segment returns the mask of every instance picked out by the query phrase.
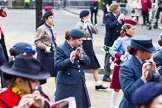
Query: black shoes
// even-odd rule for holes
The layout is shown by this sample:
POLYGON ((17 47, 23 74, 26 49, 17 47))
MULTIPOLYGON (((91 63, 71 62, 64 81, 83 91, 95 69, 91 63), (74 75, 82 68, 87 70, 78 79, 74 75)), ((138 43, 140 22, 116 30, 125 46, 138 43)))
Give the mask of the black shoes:
POLYGON ((108 87, 104 87, 102 84, 98 86, 95 86, 95 89, 98 90, 103 90, 108 89, 108 87))
POLYGON ((109 77, 103 77, 103 81, 107 82, 111 82, 111 78, 109 77))

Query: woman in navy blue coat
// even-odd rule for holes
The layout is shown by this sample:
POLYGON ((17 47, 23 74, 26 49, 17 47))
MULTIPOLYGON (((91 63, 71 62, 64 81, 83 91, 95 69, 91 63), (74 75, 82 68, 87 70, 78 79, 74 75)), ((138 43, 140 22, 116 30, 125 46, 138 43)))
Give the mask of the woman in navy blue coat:
POLYGON ((130 46, 128 49, 129 53, 133 56, 122 66, 121 66, 119 74, 119 78, 121 87, 124 94, 124 95, 119 108, 135 108, 135 105, 132 103, 131 98, 135 90, 146 83, 151 82, 149 81, 161 82, 162 80, 161 76, 157 70, 154 61, 151 59, 150 58, 152 54, 155 50, 152 44, 152 41, 151 37, 145 36, 136 36, 132 38, 130 46))
MULTIPOLYGON (((76 101, 77 108, 89 108, 91 105, 90 101, 89 96, 85 82, 85 77, 84 73, 83 68, 82 66, 87 65, 90 63, 90 59, 89 58, 84 52, 81 46, 82 42, 82 38, 84 35, 83 31, 75 28, 76 29, 72 29, 69 33, 68 31, 66 32, 65 37, 66 40, 63 44, 56 48, 55 55, 55 68, 58 72, 57 77, 56 94, 55 101, 66 98, 70 96, 75 97, 76 101)), ((68 108, 68 106, 65 107, 68 108)))

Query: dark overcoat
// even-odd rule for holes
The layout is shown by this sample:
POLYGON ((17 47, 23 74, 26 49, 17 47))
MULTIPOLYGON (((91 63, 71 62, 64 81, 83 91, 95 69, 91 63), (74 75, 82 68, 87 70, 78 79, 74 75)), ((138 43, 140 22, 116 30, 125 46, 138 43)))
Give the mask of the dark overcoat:
POLYGON ((156 64, 158 70, 161 75, 162 75, 162 49, 161 49, 156 53, 155 54, 153 57, 153 59, 156 64))
POLYGON ((104 45, 111 46, 112 46, 115 40, 119 37, 121 29, 122 23, 123 22, 119 23, 116 16, 111 12, 107 14, 106 13, 105 20, 105 24, 106 32, 104 40, 104 45))
MULTIPOLYGON (((119 74, 119 78, 121 87, 124 95, 120 104, 120 107, 118 108, 135 108, 135 105, 132 104, 131 99, 132 93, 138 88, 144 84, 145 84, 143 80, 141 79, 142 73, 142 66, 141 62, 136 58, 138 57, 133 56, 122 66, 121 66, 119 74)), ((154 75, 153 72, 149 71, 149 80, 148 78, 147 82, 152 81, 161 82, 161 75, 157 74, 159 75, 154 75)))
POLYGON ((66 98, 70 96, 75 97, 77 106, 77 108, 87 108, 91 106, 90 103, 90 101, 87 89, 85 82, 85 78, 84 71, 82 67, 84 65, 88 65, 90 62, 89 57, 84 53, 82 59, 77 58, 73 61, 75 62, 73 64, 70 59, 70 55, 73 50, 73 49, 70 44, 66 41, 62 44, 62 45, 56 48, 54 59, 55 59, 54 64, 55 62, 55 68, 58 72, 57 77, 57 81, 56 94, 55 100, 58 101, 58 100, 66 98))

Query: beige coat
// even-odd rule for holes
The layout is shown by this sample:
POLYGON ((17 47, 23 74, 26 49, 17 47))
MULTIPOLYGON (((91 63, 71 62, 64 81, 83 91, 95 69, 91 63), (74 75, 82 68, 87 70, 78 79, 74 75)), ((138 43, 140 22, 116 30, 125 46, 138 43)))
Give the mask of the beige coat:
MULTIPOLYGON (((76 27, 81 29, 81 31, 82 29, 84 33, 85 34, 84 38, 91 38, 90 35, 89 31, 87 30, 89 29, 84 29, 84 31, 83 28, 84 27, 84 23, 80 22, 78 22, 76 26, 76 27)), ((91 24, 90 29, 91 29, 93 34, 98 34, 98 31, 96 27, 91 24)))
POLYGON ((52 46, 50 45, 54 46, 52 40, 52 35, 50 29, 44 25, 41 25, 37 30, 35 41, 36 42, 34 42, 37 47, 43 50, 45 50, 47 46, 50 47, 52 46))

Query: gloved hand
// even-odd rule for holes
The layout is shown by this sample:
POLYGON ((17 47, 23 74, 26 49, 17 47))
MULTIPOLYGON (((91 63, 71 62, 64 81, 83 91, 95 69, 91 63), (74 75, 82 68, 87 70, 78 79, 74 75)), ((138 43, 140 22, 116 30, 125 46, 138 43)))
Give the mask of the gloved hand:
POLYGON ((120 59, 121 61, 125 61, 126 59, 126 55, 121 55, 120 59))
POLYGON ((51 47, 46 47, 45 53, 46 52, 51 52, 51 47))

